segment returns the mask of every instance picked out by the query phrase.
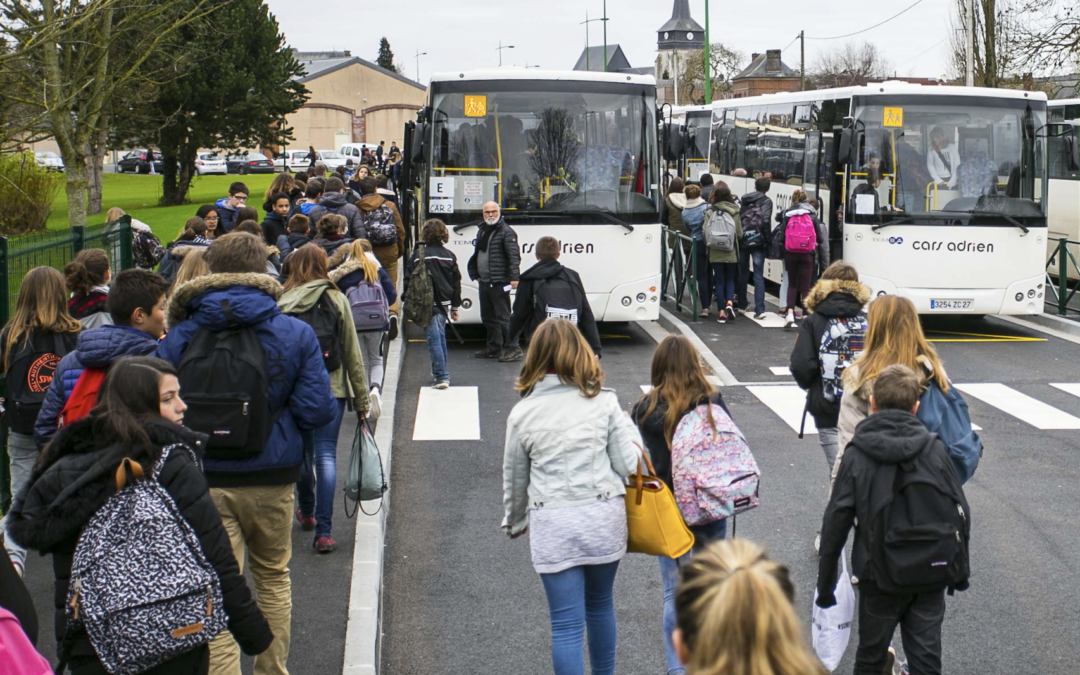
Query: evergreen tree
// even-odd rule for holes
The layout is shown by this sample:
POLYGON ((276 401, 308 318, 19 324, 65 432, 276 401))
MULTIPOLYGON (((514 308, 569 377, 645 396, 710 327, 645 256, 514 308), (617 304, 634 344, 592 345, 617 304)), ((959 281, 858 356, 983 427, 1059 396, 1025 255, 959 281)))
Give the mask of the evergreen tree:
POLYGON ((386 37, 382 37, 380 41, 379 52, 376 60, 376 64, 381 67, 392 72, 397 72, 394 62, 394 55, 391 50, 390 45, 386 37))

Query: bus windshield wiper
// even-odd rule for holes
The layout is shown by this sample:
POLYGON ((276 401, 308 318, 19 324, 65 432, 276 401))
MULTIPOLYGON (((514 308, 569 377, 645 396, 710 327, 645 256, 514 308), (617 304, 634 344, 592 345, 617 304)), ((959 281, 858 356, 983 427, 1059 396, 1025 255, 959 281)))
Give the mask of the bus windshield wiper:
POLYGON ((1023 230, 1024 234, 1029 233, 1029 228, 1014 218, 1000 211, 990 210, 972 210, 965 212, 977 217, 996 217, 1001 218, 1007 221, 1011 224, 1023 230))
POLYGON ((634 232, 634 227, 629 223, 606 211, 601 210, 598 208, 595 210, 581 210, 562 213, 569 213, 575 215, 595 215, 608 222, 626 228, 630 232, 634 232))
POLYGON ((947 219, 948 215, 943 218, 942 214, 918 213, 906 214, 893 219, 887 222, 878 223, 872 226, 872 231, 877 232, 883 228, 894 225, 909 224, 918 224, 918 220, 938 220, 947 219))
MULTIPOLYGON (((525 221, 541 219, 558 219, 565 217, 562 215, 550 214, 524 213, 512 213, 502 212, 502 218, 506 221, 525 221)), ((453 227, 453 231, 457 233, 466 228, 474 226, 479 228, 484 224, 482 219, 457 225, 453 227)))

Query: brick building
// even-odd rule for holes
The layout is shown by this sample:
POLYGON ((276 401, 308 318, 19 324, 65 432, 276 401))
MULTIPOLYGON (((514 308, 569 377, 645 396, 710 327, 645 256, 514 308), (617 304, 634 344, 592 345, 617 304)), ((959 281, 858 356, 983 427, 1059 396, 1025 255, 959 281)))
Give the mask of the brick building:
POLYGON ((733 98, 740 98, 787 91, 798 91, 800 87, 800 73, 783 63, 781 59, 781 50, 772 49, 763 54, 753 54, 751 63, 742 71, 732 79, 733 98))

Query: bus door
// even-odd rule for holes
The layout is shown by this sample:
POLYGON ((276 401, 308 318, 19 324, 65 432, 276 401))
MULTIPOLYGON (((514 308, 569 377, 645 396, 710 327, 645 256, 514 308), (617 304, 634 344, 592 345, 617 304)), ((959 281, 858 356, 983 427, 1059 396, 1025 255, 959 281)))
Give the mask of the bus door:
POLYGON ((818 187, 819 183, 818 176, 818 171, 820 163, 821 141, 821 131, 809 131, 804 135, 805 141, 805 147, 803 173, 803 190, 809 197, 818 198, 818 187))

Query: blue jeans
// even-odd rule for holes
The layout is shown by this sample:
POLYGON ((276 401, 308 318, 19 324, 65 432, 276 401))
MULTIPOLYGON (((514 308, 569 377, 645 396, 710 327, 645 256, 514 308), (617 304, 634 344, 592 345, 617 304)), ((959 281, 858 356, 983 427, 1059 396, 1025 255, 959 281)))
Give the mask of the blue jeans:
POLYGON ((729 301, 734 303, 735 297, 735 286, 738 274, 738 262, 732 262, 730 263, 709 263, 715 277, 715 293, 717 304, 721 311, 729 301))
POLYGON ((740 300, 740 310, 745 310, 747 306, 746 290, 748 278, 752 272, 754 286, 755 298, 754 305, 756 314, 764 313, 765 309, 764 271, 765 253, 763 248, 755 249, 740 249, 740 277, 737 284, 737 289, 740 300))
POLYGON ((300 478, 297 485, 298 503, 302 515, 309 516, 314 512, 316 521, 315 538, 331 536, 333 506, 336 487, 336 450, 340 428, 345 408, 345 399, 335 399, 335 417, 331 422, 317 429, 302 432, 304 455, 300 478))
POLYGON ((702 525, 689 527, 695 537, 695 542, 692 550, 677 559, 658 557, 662 581, 664 603, 663 608, 663 624, 666 667, 668 675, 680 675, 686 672, 675 652, 671 637, 676 626, 675 595, 679 580, 679 572, 680 566, 689 562, 694 551, 700 550, 710 543, 726 538, 726 519, 702 525))
POLYGON ((446 316, 437 309, 425 329, 425 334, 432 366, 432 377, 435 382, 449 381, 449 375, 447 369, 446 316))
POLYGON ((619 561, 606 564, 576 566, 558 573, 540 575, 548 600, 551 624, 551 647, 554 675, 584 675, 582 645, 584 628, 588 626, 588 646, 592 675, 611 675, 615 672, 616 624, 613 603, 613 586, 619 561))

